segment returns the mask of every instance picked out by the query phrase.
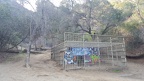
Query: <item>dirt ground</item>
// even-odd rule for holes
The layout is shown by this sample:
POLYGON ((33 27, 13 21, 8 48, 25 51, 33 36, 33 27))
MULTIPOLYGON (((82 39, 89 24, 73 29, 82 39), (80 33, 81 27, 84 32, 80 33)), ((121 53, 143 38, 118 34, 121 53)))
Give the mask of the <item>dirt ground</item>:
POLYGON ((31 68, 25 68, 24 65, 24 58, 21 58, 25 55, 21 55, 11 58, 11 59, 4 62, 0 63, 0 81, 144 81, 144 59, 143 61, 140 61, 143 62, 143 63, 133 62, 132 60, 128 60, 127 67, 127 68, 122 71, 118 71, 102 69, 100 70, 96 69, 78 70, 74 70, 66 71, 61 69, 54 61, 50 60, 50 53, 51 52, 47 51, 42 54, 32 54, 31 57, 31 68), (18 58, 20 59, 17 59, 18 58))

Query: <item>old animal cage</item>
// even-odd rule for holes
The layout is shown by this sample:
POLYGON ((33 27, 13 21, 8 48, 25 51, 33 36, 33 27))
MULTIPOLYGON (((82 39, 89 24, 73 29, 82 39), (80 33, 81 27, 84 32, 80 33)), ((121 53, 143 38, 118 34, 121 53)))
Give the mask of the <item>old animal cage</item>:
POLYGON ((63 69, 67 69, 65 70, 72 69, 85 68, 93 66, 97 66, 108 65, 113 67, 118 66, 126 66, 126 57, 125 44, 124 37, 115 37, 107 35, 92 35, 81 33, 64 33, 63 37, 63 41, 59 42, 59 43, 52 47, 51 52, 51 58, 63 67, 63 69))

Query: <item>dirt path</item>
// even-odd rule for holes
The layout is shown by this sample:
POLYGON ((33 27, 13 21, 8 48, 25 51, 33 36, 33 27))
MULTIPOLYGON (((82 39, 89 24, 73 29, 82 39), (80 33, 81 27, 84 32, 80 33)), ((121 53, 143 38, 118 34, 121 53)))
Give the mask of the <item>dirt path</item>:
POLYGON ((122 72, 117 72, 101 70, 102 71, 96 70, 77 70, 65 71, 60 69, 55 62, 50 60, 50 52, 46 52, 43 54, 31 55, 31 68, 27 69, 24 66, 24 59, 17 61, 19 62, 15 61, 14 62, 12 61, 10 62, 0 63, 0 81, 144 81, 144 69, 142 64, 128 63, 128 69, 127 69, 122 72))

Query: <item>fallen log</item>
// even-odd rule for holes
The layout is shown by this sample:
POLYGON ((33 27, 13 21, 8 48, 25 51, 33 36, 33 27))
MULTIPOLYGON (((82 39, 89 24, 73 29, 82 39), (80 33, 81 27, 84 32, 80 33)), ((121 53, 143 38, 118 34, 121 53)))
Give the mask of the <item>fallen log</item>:
POLYGON ((144 58, 144 54, 139 54, 137 55, 127 55, 125 56, 129 59, 140 59, 144 58))

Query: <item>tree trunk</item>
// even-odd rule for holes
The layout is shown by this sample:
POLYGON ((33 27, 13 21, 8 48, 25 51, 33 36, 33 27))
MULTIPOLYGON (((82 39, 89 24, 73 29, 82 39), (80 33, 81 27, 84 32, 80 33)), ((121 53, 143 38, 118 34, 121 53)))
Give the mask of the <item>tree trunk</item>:
POLYGON ((29 68, 30 68, 30 54, 31 46, 31 42, 29 42, 27 51, 26 58, 26 67, 29 68))
POLYGON ((37 51, 37 44, 35 39, 34 46, 34 50, 37 51))
POLYGON ((26 59, 26 67, 29 68, 30 68, 30 54, 31 50, 32 38, 32 26, 31 28, 32 24, 32 18, 30 22, 29 35, 29 42, 27 50, 26 59))

